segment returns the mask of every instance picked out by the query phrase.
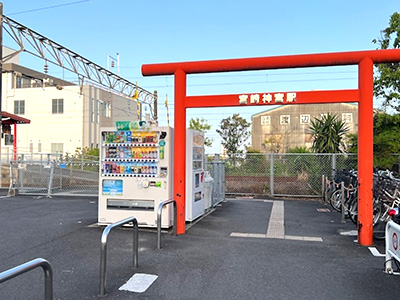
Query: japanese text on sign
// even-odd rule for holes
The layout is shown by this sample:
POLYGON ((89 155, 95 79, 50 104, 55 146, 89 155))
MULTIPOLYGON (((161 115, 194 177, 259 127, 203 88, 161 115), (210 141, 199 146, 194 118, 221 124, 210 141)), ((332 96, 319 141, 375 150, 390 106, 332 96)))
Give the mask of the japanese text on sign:
POLYGON ((309 124, 310 122, 310 115, 308 114, 301 114, 300 117, 300 124, 309 124))
POLYGON ((239 104, 243 105, 252 104, 275 104, 288 103, 292 103, 296 101, 296 93, 265 93, 263 94, 252 94, 248 95, 246 94, 242 94, 238 96, 239 100, 239 104))
POLYGON ((290 115, 281 115, 280 118, 280 124, 282 125, 286 125, 290 124, 290 115))

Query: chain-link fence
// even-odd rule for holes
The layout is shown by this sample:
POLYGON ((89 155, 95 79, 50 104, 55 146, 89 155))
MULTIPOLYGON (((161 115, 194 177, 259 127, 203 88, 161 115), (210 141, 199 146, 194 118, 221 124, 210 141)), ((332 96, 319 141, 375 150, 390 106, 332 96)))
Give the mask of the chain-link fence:
POLYGON ((225 188, 226 184, 225 179, 225 164, 224 162, 220 160, 219 155, 216 155, 212 161, 208 161, 206 165, 207 170, 209 171, 211 176, 213 179, 211 202, 211 206, 215 207, 214 206, 221 202, 225 199, 225 188))
POLYGON ((357 168, 357 155, 343 154, 320 154, 308 153, 300 154, 278 153, 270 154, 248 154, 236 155, 233 157, 225 160, 225 166, 226 194, 250 194, 276 196, 287 196, 310 197, 321 196, 321 181, 322 175, 334 175, 335 170, 346 168, 346 169, 357 168))
MULTIPOLYGON (((218 156, 216 160, 210 159, 207 163, 207 168, 214 180, 212 193, 213 205, 223 200, 226 194, 243 194, 275 196, 321 197, 321 181, 322 175, 334 178, 336 170, 347 169, 357 169, 357 154, 316 154, 312 153, 296 154, 283 153, 265 154, 246 154, 234 155, 231 159, 223 159, 218 156)), ((82 158, 77 159, 69 158, 67 162, 60 155, 42 154, 38 155, 18 155, 16 161, 9 157, 2 157, 1 166, 1 187, 16 190, 21 194, 58 195, 86 195, 97 196, 99 181, 99 160, 89 160, 82 158)), ((391 171, 398 171, 400 163, 394 163, 391 171)), ((393 155, 394 161, 399 161, 400 155, 393 155)))
POLYGON ((6 187, 7 181, 10 191, 18 191, 19 194, 29 194, 50 196, 53 195, 87 195, 96 196, 98 193, 99 171, 99 164, 98 160, 77 159, 71 159, 64 161, 61 156, 56 156, 54 160, 51 155, 43 157, 46 159, 38 160, 26 159, 26 155, 20 155, 16 161, 2 161, 2 188, 6 187))

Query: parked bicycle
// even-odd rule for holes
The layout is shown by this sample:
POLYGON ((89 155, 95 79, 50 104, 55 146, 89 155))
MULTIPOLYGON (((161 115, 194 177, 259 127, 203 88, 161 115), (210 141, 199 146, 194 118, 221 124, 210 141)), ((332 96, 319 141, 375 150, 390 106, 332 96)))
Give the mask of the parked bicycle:
MULTIPOLYGON (((400 204, 400 179, 394 177, 393 173, 388 171, 376 171, 374 174, 373 197, 373 214, 374 238, 379 239, 384 239, 386 222, 398 215, 400 204)), ((354 224, 357 224, 358 218, 358 180, 357 171, 353 170, 338 171, 333 181, 326 180, 326 191, 327 199, 334 210, 341 212, 343 211, 346 217, 350 219, 354 224)), ((400 214, 398 218, 400 219, 400 214)))

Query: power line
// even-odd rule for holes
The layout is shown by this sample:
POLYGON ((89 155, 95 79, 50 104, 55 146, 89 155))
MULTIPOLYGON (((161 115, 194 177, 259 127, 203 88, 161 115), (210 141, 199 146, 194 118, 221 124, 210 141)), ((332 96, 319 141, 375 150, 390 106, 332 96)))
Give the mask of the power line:
MULTIPOLYGON (((329 81, 351 80, 355 80, 358 78, 354 77, 350 77, 346 78, 340 78, 310 79, 286 80, 271 80, 261 81, 239 82, 235 82, 215 83, 193 84, 187 84, 188 87, 211 86, 221 86, 242 85, 263 84, 280 83, 301 82, 308 82, 329 81)), ((166 88, 164 87, 172 88, 173 86, 160 85, 158 86, 147 86, 148 89, 153 88, 166 88)))
MULTIPOLYGON (((245 77, 256 77, 279 76, 285 76, 308 75, 323 75, 346 74, 358 74, 358 72, 356 71, 323 71, 319 72, 293 72, 281 73, 272 74, 274 73, 254 74, 217 74, 199 75, 197 74, 193 75, 189 74, 188 79, 197 78, 222 78, 245 77)), ((138 76, 136 77, 125 77, 128 78, 142 78, 140 79, 147 78, 151 78, 153 77, 148 77, 138 76)), ((165 78, 169 77, 171 77, 174 75, 170 75, 168 76, 161 76, 165 78)), ((134 67, 120 67, 129 69, 134 67)))
POLYGON ((56 5, 55 5, 39 8, 22 11, 8 14, 6 15, 12 16, 10 15, 15 15, 27 13, 43 10, 51 9, 66 6, 73 5, 82 3, 92 1, 94 0, 81 0, 79 1, 70 2, 56 5))

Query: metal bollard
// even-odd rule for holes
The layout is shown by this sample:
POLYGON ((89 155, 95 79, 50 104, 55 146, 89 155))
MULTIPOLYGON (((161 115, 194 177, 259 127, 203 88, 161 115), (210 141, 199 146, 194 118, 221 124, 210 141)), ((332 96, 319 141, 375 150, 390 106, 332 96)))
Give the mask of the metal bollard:
POLYGON ((106 296, 106 267, 107 245, 107 239, 110 232, 112 228, 118 227, 131 222, 133 223, 133 262, 134 268, 138 268, 138 223, 135 217, 131 217, 126 219, 125 219, 115 223, 108 225, 104 230, 101 237, 101 246, 100 269, 100 287, 99 296, 102 297, 106 296))
POLYGON ((170 199, 160 203, 158 208, 157 215, 157 249, 161 249, 161 227, 162 209, 163 207, 168 204, 173 203, 174 209, 174 221, 173 226, 174 234, 176 237, 177 227, 177 207, 176 202, 174 199, 170 199))

